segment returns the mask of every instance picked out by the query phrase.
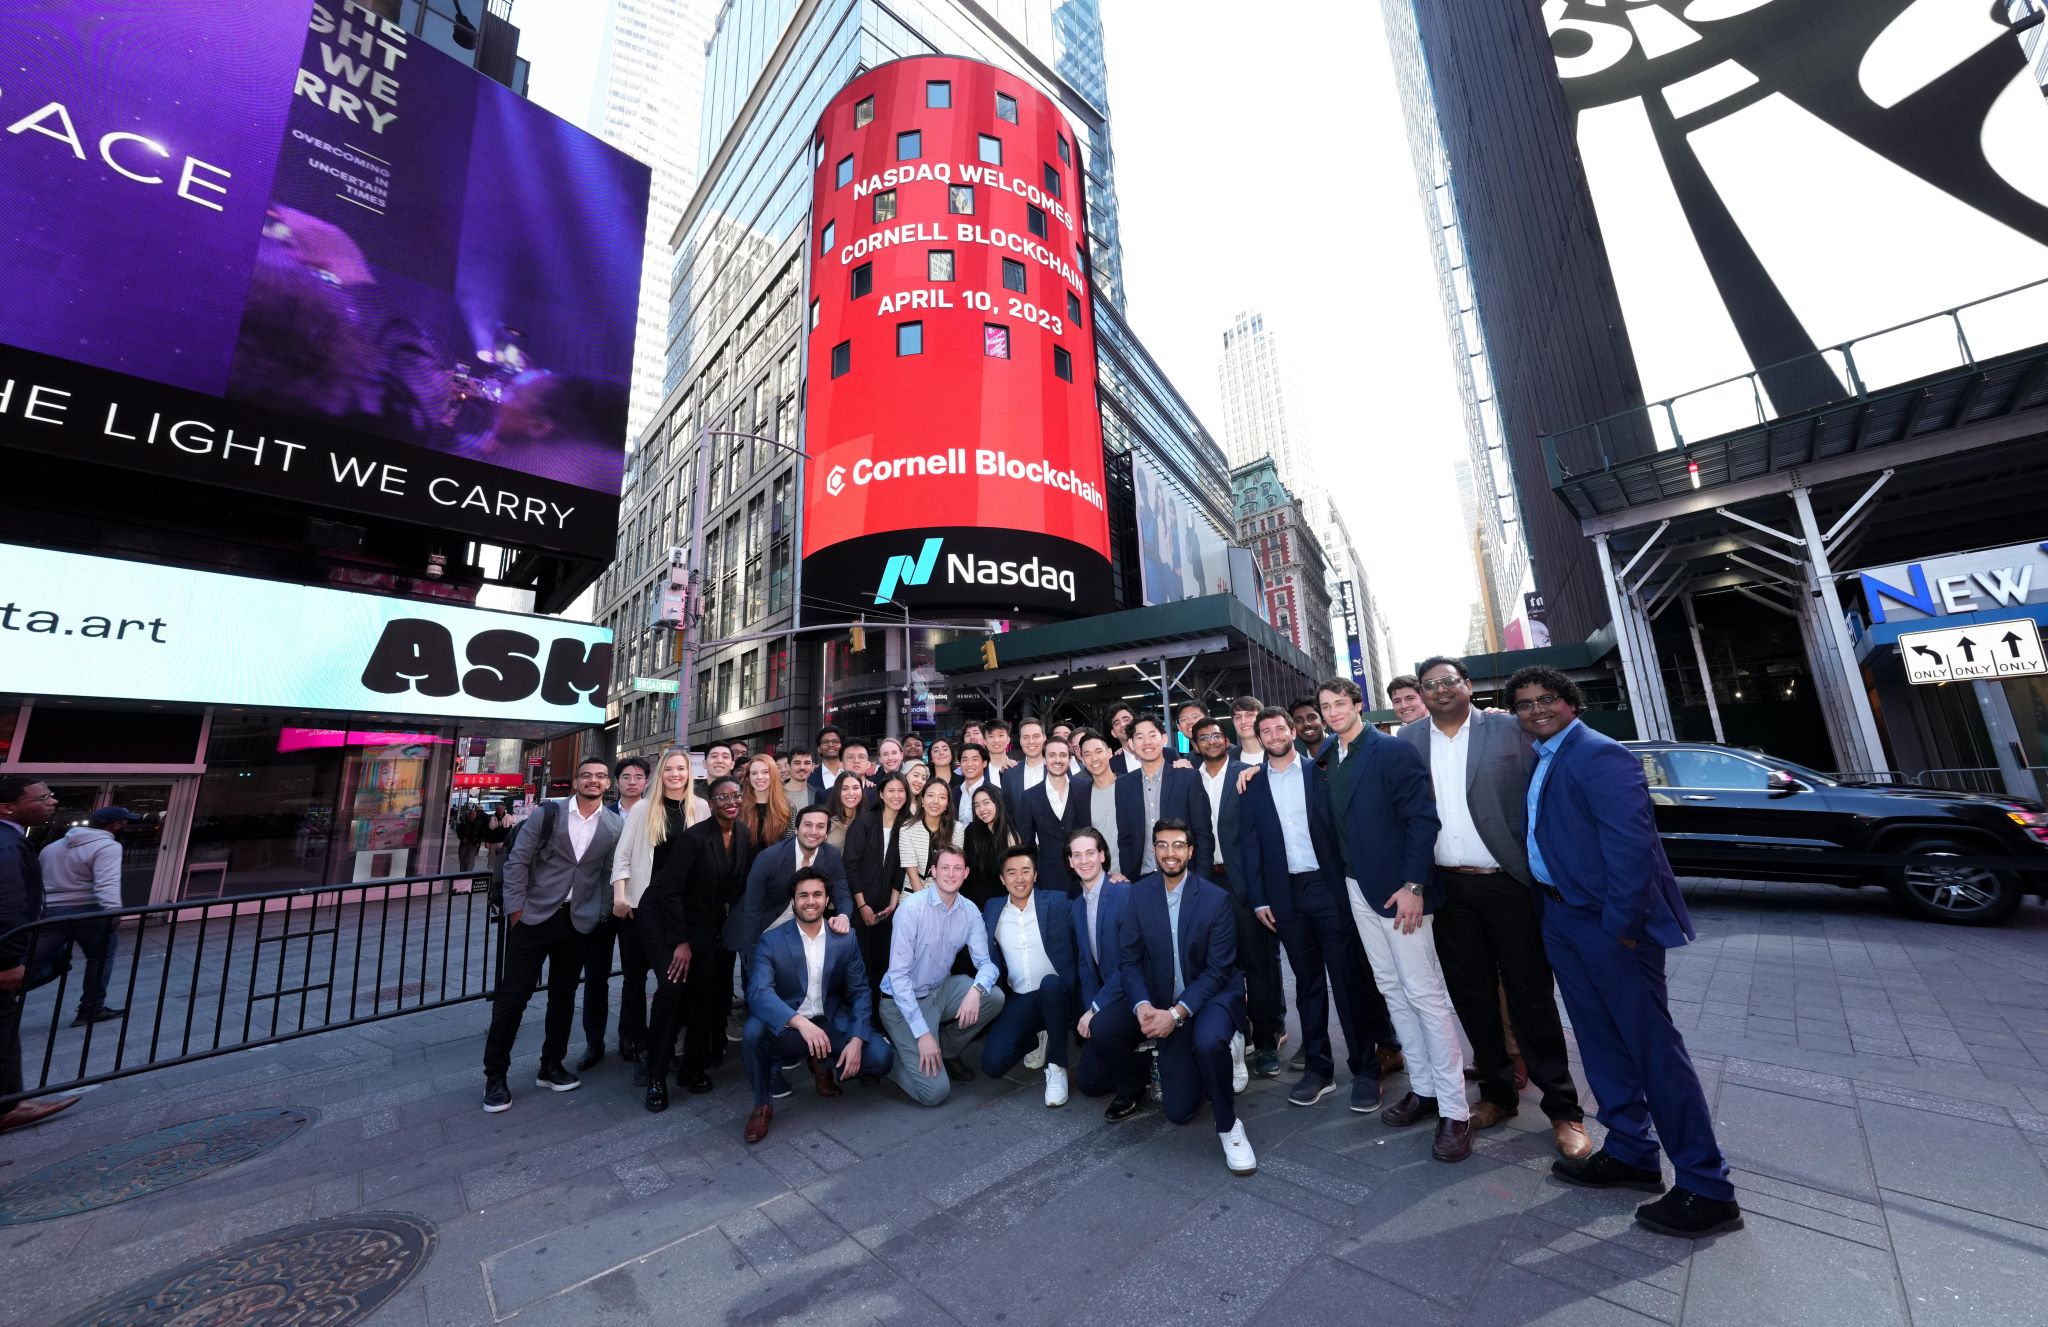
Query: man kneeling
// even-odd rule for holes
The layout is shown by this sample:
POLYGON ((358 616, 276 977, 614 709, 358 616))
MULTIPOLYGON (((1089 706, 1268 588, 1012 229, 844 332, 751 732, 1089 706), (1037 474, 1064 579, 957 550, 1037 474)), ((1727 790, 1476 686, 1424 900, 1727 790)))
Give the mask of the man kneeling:
POLYGON ((823 919, 828 890, 825 873, 815 868, 803 868, 794 875, 791 904, 794 919, 766 931, 758 941, 748 971, 748 1017, 743 1036, 743 1054, 753 1091, 753 1107, 745 1126, 745 1143, 756 1144, 766 1136, 773 1117, 769 1086, 779 1063, 789 1056, 807 1056, 819 1096, 841 1096, 841 1082, 862 1073, 886 1074, 893 1057, 887 1041, 878 1041, 869 1052, 866 1042, 872 1010, 870 987, 855 936, 830 931, 823 919))
POLYGON ((983 921, 1001 985, 1010 992, 985 1037, 982 1072, 999 1079, 1017 1065, 1040 1034, 1046 1035, 1045 1102, 1048 1107, 1064 1106, 1068 1099, 1067 1067, 1075 1023, 1073 999, 1076 958, 1072 928, 1072 904, 1067 894, 1036 890, 1035 852, 1019 844, 1008 849, 1002 859, 1001 878, 1006 897, 988 900, 983 921))

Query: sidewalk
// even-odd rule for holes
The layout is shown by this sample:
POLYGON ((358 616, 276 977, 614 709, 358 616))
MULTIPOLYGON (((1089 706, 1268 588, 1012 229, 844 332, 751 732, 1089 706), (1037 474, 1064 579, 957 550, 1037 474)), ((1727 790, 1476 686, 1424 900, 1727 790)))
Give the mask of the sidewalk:
POLYGON ((1342 1093, 1309 1110, 1289 1107, 1281 1082, 1260 1082, 1239 1099, 1260 1172, 1231 1178, 1206 1126, 1168 1127, 1155 1112, 1113 1127, 1086 1098, 1047 1111, 1034 1073, 968 1085, 937 1111, 914 1110, 889 1086, 821 1102, 801 1083, 760 1147, 740 1143, 748 1098, 730 1061, 707 1098, 677 1093, 666 1115, 647 1115, 614 1054, 569 1095, 534 1089, 539 999, 515 1052, 514 1109, 493 1117, 480 1112, 483 1005, 426 1013, 107 1085, 43 1128, 0 1139, 0 1190, 47 1163, 176 1122, 262 1107, 305 1107, 315 1123, 269 1152, 194 1182, 109 1208, 5 1230, 0 1323, 47 1324, 147 1275, 245 1238, 318 1217, 361 1211, 408 1212, 436 1223, 439 1243, 424 1269, 373 1323, 794 1322, 842 1323, 1268 1322, 1822 1324, 2039 1323, 2048 1306, 2048 908, 2030 905, 2007 927, 1972 931, 1908 921, 1877 893, 1693 883, 1688 890, 1703 939, 1673 958, 1672 1007, 1696 1050, 1749 1228, 1696 1248, 1633 1227, 1634 1196, 1576 1190, 1548 1178, 1549 1136, 1533 1100, 1460 1166, 1430 1162, 1428 1128, 1397 1131, 1342 1109, 1342 1093))

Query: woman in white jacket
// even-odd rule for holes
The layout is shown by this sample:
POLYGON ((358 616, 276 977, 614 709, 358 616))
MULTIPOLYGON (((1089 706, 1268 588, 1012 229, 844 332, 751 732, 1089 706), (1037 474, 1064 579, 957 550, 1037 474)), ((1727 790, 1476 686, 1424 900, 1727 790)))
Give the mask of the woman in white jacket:
MULTIPOLYGON (((694 794, 690 756, 686 751, 672 747, 660 760, 655 788, 632 807, 619 834, 612 865, 613 914, 623 922, 618 931, 622 984, 620 1028, 649 1028, 646 986, 651 964, 632 918, 651 878, 655 849, 665 841, 669 825, 668 802, 683 804, 685 825, 693 825, 709 816, 710 806, 694 794)), ((634 1081, 645 1085, 645 1046, 622 1044, 621 1055, 640 1062, 634 1081)))

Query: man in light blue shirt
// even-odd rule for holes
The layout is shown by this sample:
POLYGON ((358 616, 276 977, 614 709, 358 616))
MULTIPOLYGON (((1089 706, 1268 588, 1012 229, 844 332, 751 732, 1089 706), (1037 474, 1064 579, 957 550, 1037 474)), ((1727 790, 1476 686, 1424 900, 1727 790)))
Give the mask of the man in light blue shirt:
POLYGON ((896 1055, 889 1075, 917 1105, 936 1106, 947 1100, 953 1083, 969 1081, 975 1076, 962 1057, 968 1044, 988 1027, 1005 1004, 981 911, 959 897, 969 870, 961 850, 948 846, 941 849, 929 889, 908 895, 896 911, 891 941, 889 969, 880 986, 886 998, 878 1002, 882 1029, 896 1055), (954 961, 964 945, 976 969, 972 977, 953 973, 954 961))

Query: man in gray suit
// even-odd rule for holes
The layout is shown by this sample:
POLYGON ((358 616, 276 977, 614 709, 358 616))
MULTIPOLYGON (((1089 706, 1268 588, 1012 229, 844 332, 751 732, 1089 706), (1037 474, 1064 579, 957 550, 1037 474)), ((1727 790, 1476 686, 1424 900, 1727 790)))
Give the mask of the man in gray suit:
POLYGON ((1532 1083, 1539 1087, 1557 1147, 1567 1157, 1582 1158, 1592 1151, 1570 1070, 1526 854, 1527 792, 1535 755, 1514 717, 1474 709, 1469 677, 1461 660, 1437 655, 1419 669, 1419 689, 1429 714, 1398 733, 1429 761, 1441 825, 1434 854, 1445 897, 1434 924, 1435 943, 1449 993, 1473 1049, 1481 1099, 1470 1115, 1474 1132, 1495 1126, 1518 1112, 1519 1100, 1498 993, 1503 993, 1532 1083))
POLYGON ((548 975, 548 1001, 537 1086, 559 1092, 577 1089, 581 1081, 564 1066, 588 936, 597 926, 611 902, 609 875, 622 818, 602 801, 611 781, 607 762, 594 756, 578 763, 573 797, 545 803, 520 825, 503 868, 503 902, 506 926, 502 967, 483 1059, 486 1077, 485 1111, 495 1113, 511 1107, 506 1078, 518 1029, 545 962, 548 975))

